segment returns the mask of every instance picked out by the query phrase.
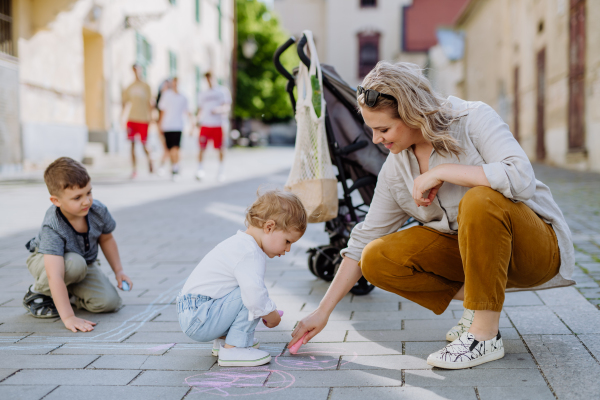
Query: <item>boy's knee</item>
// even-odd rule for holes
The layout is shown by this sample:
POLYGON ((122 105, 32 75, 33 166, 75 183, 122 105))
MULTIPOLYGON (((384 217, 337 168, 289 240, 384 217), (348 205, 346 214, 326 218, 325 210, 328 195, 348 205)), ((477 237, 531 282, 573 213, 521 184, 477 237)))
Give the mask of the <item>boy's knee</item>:
POLYGON ((81 255, 71 252, 69 252, 64 254, 65 274, 65 282, 68 282, 69 284, 76 283, 82 281, 85 277, 87 273, 87 264, 85 259, 81 255))
POLYGON ((91 312, 96 313, 104 313, 117 311, 120 307, 122 303, 120 296, 114 290, 114 293, 110 292, 105 293, 103 297, 89 299, 86 302, 86 309, 91 312))

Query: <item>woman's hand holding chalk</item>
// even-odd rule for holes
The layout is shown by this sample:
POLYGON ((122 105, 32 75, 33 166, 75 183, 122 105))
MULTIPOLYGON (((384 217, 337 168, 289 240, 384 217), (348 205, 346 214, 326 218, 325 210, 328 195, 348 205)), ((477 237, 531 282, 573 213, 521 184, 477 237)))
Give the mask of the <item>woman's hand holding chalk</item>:
MULTIPOLYGON (((281 318, 282 315, 283 317, 284 312, 281 310, 277 310, 277 311, 281 318)), ((263 317, 263 322, 266 326, 267 322, 263 317)))
POLYGON ((125 291, 129 291, 130 289, 128 282, 123 280, 122 283, 122 290, 125 291))
POLYGON ((296 342, 293 346, 289 347, 289 352, 294 355, 296 354, 302 345, 304 341, 304 340, 308 334, 308 330, 307 332, 305 332, 301 339, 296 342))

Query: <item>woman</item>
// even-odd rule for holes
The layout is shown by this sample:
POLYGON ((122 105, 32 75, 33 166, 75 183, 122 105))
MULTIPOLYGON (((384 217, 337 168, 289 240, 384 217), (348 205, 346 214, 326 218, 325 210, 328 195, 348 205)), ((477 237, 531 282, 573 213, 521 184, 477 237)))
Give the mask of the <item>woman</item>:
POLYGON ((333 282, 317 309, 300 322, 292 334, 291 346, 307 332, 306 342, 323 330, 335 306, 363 275, 373 284, 419 304, 438 314, 443 313, 452 299, 463 300, 465 311, 458 325, 448 332, 447 337, 452 343, 428 357, 428 364, 449 369, 466 368, 502 358, 504 350, 498 324, 507 288, 534 290, 575 284, 570 279, 574 266, 574 255, 569 229, 547 186, 536 180, 529 160, 503 121, 492 108, 482 102, 469 102, 453 97, 444 99, 438 95, 416 65, 407 63, 391 64, 381 61, 365 78, 358 92, 358 105, 366 123, 373 131, 373 141, 385 145, 391 152, 380 172, 374 198, 365 220, 354 227, 347 248, 340 253, 345 257, 333 282), (397 231, 412 216, 424 225, 397 231))

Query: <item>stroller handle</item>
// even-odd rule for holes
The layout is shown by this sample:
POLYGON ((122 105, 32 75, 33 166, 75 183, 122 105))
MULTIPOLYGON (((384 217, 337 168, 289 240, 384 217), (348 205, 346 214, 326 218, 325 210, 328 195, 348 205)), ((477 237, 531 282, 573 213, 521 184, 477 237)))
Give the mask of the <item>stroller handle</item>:
POLYGON ((282 53, 284 52, 296 42, 295 36, 291 36, 285 43, 278 47, 274 54, 273 59, 274 64, 278 72, 282 75, 289 81, 294 81, 294 78, 289 71, 288 72, 281 63, 280 58, 282 53))
POLYGON ((306 53, 304 52, 304 48, 307 43, 307 40, 306 35, 303 34, 303 35, 299 42, 297 46, 297 52, 300 59, 309 69, 311 64, 310 58, 306 55, 306 53))

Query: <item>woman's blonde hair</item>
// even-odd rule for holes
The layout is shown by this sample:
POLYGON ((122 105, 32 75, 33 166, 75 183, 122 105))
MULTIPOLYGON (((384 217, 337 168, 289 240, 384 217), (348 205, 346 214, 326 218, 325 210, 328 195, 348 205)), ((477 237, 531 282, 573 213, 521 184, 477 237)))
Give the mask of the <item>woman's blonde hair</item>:
MULTIPOLYGON (((408 127, 421 130, 424 138, 431 143, 436 151, 444 155, 453 154, 458 157, 462 150, 457 140, 450 135, 448 128, 456 117, 456 112, 448 105, 448 101, 436 92, 428 79, 424 76, 420 67, 411 63, 402 62, 395 64, 382 61, 363 79, 362 86, 366 89, 373 89, 379 92, 393 96, 397 101, 380 96, 375 105, 369 108, 374 111, 383 110, 390 110, 394 118, 401 119, 408 127)), ((366 107, 364 93, 356 98, 360 107, 366 107)))
POLYGON ((257 192, 258 199, 248 208, 246 215, 245 224, 248 227, 253 226, 261 229, 268 220, 273 220, 276 225, 276 229, 288 232, 294 230, 305 233, 307 225, 307 215, 306 210, 301 201, 297 196, 291 193, 276 189, 267 191, 261 194, 257 192))

